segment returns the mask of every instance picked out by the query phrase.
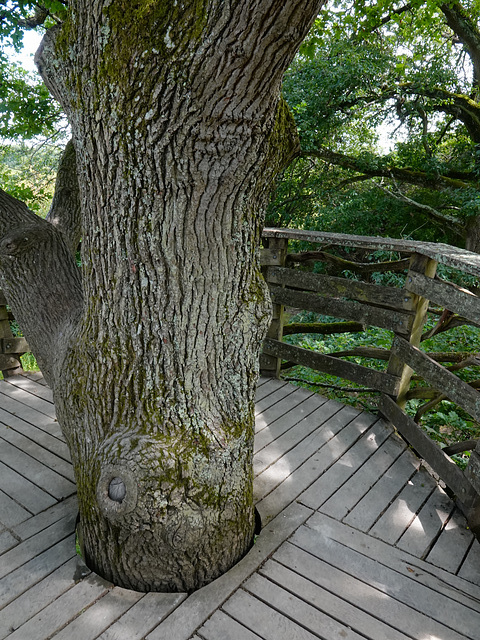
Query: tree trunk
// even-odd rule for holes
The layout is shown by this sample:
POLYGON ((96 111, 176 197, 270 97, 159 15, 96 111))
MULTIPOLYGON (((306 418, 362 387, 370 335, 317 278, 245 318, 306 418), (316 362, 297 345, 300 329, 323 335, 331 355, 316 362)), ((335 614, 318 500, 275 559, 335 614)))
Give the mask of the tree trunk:
POLYGON ((465 246, 467 250, 477 253, 480 253, 480 215, 468 217, 465 224, 466 234, 465 233, 466 241, 465 246))
MULTIPOLYGON (((72 3, 66 23, 47 32, 36 60, 47 85, 66 110, 73 132, 82 215, 82 299, 66 248, 74 246, 72 224, 57 222, 69 213, 63 202, 58 216, 52 211, 55 264, 45 265, 45 278, 56 282, 59 272, 71 274, 62 299, 51 298, 63 313, 54 348, 26 308, 25 285, 18 286, 21 252, 14 257, 0 247, 6 294, 39 355, 54 390, 57 413, 71 451, 77 481, 84 548, 89 567, 119 585, 139 590, 194 590, 221 574, 241 558, 251 544, 254 528, 252 492, 253 404, 260 346, 269 322, 270 302, 256 259, 264 206, 272 178, 298 149, 292 120, 279 95, 281 77, 322 3, 303 0, 192 1, 183 4, 170 1, 78 0, 72 3)), ((38 305, 45 283, 42 278, 36 295, 27 286, 31 305, 38 305)), ((51 238, 50 224, 40 221, 38 231, 51 238)), ((45 260, 43 249, 35 254, 37 263, 45 260)), ((35 278, 33 266, 24 277, 35 278)))

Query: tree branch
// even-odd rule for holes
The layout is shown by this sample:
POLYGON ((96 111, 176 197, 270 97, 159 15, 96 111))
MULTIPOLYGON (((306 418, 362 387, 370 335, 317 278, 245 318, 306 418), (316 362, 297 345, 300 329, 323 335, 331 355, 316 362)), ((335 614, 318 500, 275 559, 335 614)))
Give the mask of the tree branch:
POLYGON ((425 212, 433 218, 448 226, 451 230, 462 238, 466 235, 462 224, 456 218, 441 213, 432 207, 428 205, 418 202, 408 197, 402 193, 394 179, 393 181, 397 191, 396 193, 390 190, 376 182, 374 182, 375 186, 392 197, 398 200, 406 203, 425 212))
POLYGON ((79 189, 76 166, 76 157, 73 142, 69 141, 61 158, 56 180, 54 196, 47 220, 63 233, 68 244, 74 254, 77 250, 82 234, 82 221, 79 189))
POLYGON ((360 263, 348 260, 323 251, 307 251, 295 254, 293 253, 287 255, 287 264, 296 263, 302 263, 321 261, 332 264, 340 271, 348 270, 362 275, 381 272, 391 271, 398 272, 405 271, 409 265, 409 258, 394 261, 382 262, 374 262, 360 263))
POLYGON ((0 189, 0 226, 2 233, 0 240, 0 277, 3 291, 36 357, 48 383, 54 388, 57 368, 65 355, 69 339, 79 320, 83 300, 80 273, 74 258, 61 233, 52 225, 35 215, 21 202, 0 189))
POLYGON ((33 29, 44 24, 49 14, 48 10, 44 6, 38 5, 35 9, 33 14, 24 19, 18 20, 18 25, 23 28, 29 29, 33 29))
POLYGON ((477 26, 462 5, 459 2, 451 1, 440 4, 440 8, 444 15, 448 25, 460 40, 469 54, 474 70, 474 78, 478 88, 480 84, 480 33, 477 26))
POLYGON ((383 164, 382 166, 382 159, 378 157, 378 163, 368 165, 364 160, 351 156, 332 151, 325 148, 320 148, 314 151, 302 151, 300 155, 303 157, 316 157, 335 165, 372 177, 378 177, 395 178, 403 182, 436 189, 450 188, 455 189, 466 189, 472 186, 466 179, 470 178, 471 174, 462 174, 464 179, 451 177, 447 175, 439 175, 435 176, 419 171, 406 168, 400 168, 383 164))

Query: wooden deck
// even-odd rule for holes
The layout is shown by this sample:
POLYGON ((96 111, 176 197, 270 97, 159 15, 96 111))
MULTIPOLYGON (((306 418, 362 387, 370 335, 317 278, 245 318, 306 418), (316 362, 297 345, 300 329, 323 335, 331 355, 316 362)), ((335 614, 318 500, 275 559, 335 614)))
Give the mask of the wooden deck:
POLYGON ((194 594, 142 594, 117 588, 90 572, 75 553, 74 528, 76 513, 75 486, 67 449, 56 421, 50 392, 38 375, 0 381, 0 640, 95 640, 308 640, 312 639, 431 640, 480 640, 480 545, 466 528, 464 519, 444 492, 390 427, 373 416, 276 380, 261 379, 258 390, 255 468, 255 496, 264 526, 251 552, 227 574, 194 594))

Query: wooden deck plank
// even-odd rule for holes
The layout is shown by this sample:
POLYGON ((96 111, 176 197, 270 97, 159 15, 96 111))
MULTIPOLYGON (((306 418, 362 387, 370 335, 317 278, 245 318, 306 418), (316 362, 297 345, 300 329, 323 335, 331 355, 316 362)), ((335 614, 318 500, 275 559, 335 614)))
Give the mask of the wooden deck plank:
MULTIPOLYGON (((381 620, 402 632, 418 640, 423 640, 429 634, 433 637, 446 640, 463 640, 467 638, 476 640, 480 623, 479 613, 417 582, 412 578, 379 563, 376 559, 361 553, 337 542, 334 538, 328 538, 305 526, 300 528, 292 538, 292 542, 308 554, 303 557, 302 574, 315 582, 324 580, 328 576, 328 587, 362 610, 370 603, 368 610, 373 611, 381 620), (320 560, 312 571, 314 564, 312 556, 320 560)), ((283 547, 273 558, 281 558, 283 547)), ((298 565, 300 554, 296 551, 298 565)), ((411 576, 415 575, 414 568, 411 576)))
MULTIPOLYGON (((60 474, 72 482, 74 482, 74 475, 71 463, 63 458, 56 455, 44 446, 39 446, 38 442, 36 442, 11 428, 6 427, 0 422, 0 448, 2 439, 19 449, 50 469, 60 474)), ((43 431, 43 436, 48 436, 43 431)))
POLYGON ((480 585, 480 542, 474 541, 458 572, 458 576, 476 585, 480 585))
POLYGON ((76 492, 76 487, 74 483, 46 466, 11 444, 1 438, 0 443, 0 462, 20 470, 34 483, 47 492, 59 500, 63 499, 76 492))
POLYGON ((410 451, 408 450, 403 452, 377 481, 368 492, 355 506, 343 520, 348 524, 356 528, 366 532, 371 528, 420 466, 420 461, 412 456, 410 451))
POLYGON ((413 521, 417 513, 437 486, 436 482, 422 466, 405 486, 393 502, 370 530, 370 534, 390 544, 394 545, 408 528, 413 521))
MULTIPOLYGON (((455 511, 441 532, 431 551, 427 555, 426 560, 431 563, 453 573, 457 573, 475 539, 473 534, 468 528, 465 517, 457 511, 455 511)), ((476 571, 480 571, 480 566, 478 566, 476 571)))
POLYGON ((13 536, 11 532, 6 530, 0 532, 0 555, 1 555, 15 546, 19 543, 19 540, 13 536))
POLYGON ((318 634, 314 635, 265 603, 242 590, 238 590, 224 606, 224 610, 232 617, 249 629, 256 632, 265 640, 314 640, 318 640, 318 634))
POLYGON ((256 390, 256 402, 260 402, 262 399, 288 384, 285 381, 272 378, 261 378, 262 383, 260 387, 256 390))
POLYGON ((0 485, 4 492, 32 514, 37 514, 47 508, 55 504, 57 501, 54 497, 43 490, 24 476, 19 474, 13 469, 0 462, 0 485))
MULTIPOLYGON (((261 473, 280 458, 288 453, 319 428, 330 418, 337 413, 342 408, 335 402, 331 404, 327 403, 318 408, 294 425, 294 428, 289 428, 285 430, 285 423, 282 419, 282 423, 277 430, 274 425, 268 426, 268 431, 271 441, 259 450, 254 457, 254 471, 256 475, 261 473)), ((255 439, 265 441, 261 437, 266 430, 255 439)))
POLYGON ((107 629, 125 613, 133 607, 145 594, 121 588, 115 587, 111 591, 107 591, 104 595, 85 610, 80 613, 69 625, 55 635, 55 640, 95 640, 101 632, 107 629))
MULTIPOLYGON (((435 621, 385 593, 379 581, 373 585, 314 556, 300 547, 286 543, 273 558, 332 594, 345 602, 344 608, 349 606, 374 618, 371 622, 373 629, 366 634, 368 620, 354 622, 354 628, 363 623, 364 636, 372 640, 379 640, 380 634, 378 623, 383 625, 382 633, 389 639, 402 636, 419 640, 434 638, 438 640, 465 640, 467 636, 459 634, 435 621), (390 626, 391 634, 386 633, 390 626)), ((323 606, 329 604, 328 599, 323 606)))
POLYGON ((24 563, 17 569, 8 574, 0 580, 0 610, 6 605, 13 601, 69 560, 75 556, 75 541, 73 536, 71 536, 48 548, 43 552, 24 563))
POLYGON ((334 464, 321 474, 299 498, 300 502, 313 509, 318 509, 355 473, 392 434, 392 428, 382 420, 377 420, 367 429, 357 441, 338 458, 334 464))
MULTIPOLYGON (((306 527, 318 533, 325 540, 332 540, 346 548, 350 549, 375 561, 379 567, 385 566, 394 572, 404 576, 426 587, 434 593, 440 594, 475 611, 480 615, 480 591, 478 587, 463 579, 397 548, 320 513, 316 512, 306 523, 306 527)), ((290 540, 295 543, 294 536, 290 540)))
POLYGON ((297 424, 306 416, 319 409, 323 402, 319 402, 319 398, 313 395, 300 394, 293 397, 289 396, 281 402, 266 410, 257 414, 256 419, 256 432, 255 451, 259 450, 270 443, 279 435, 283 433, 297 424))
MULTIPOLYGON (((0 640, 6 638, 11 632, 12 627, 18 628, 48 606, 74 585, 73 576, 80 575, 83 563, 77 555, 62 565, 43 580, 15 599, 0 612, 0 640)), ((85 577, 91 572, 85 571, 85 577)))
POLYGON ((264 412, 278 403, 282 400, 295 392, 296 388, 291 385, 285 383, 281 385, 278 384, 273 387, 273 391, 267 395, 263 397, 255 403, 255 414, 257 415, 264 412))
MULTIPOLYGON (((2 555, 0 566, 0 578, 6 576, 51 547, 55 543, 71 537, 74 530, 75 519, 70 516, 66 516, 53 524, 36 535, 19 544, 13 549, 2 555)), ((72 547, 73 553, 76 548, 72 547)))
POLYGON ((321 512, 339 519, 344 518, 366 494, 377 481, 394 463, 406 449, 406 444, 398 439, 392 436, 376 450, 368 461, 368 464, 364 464, 356 473, 352 475, 346 483, 327 501, 321 507, 321 512))
POLYGON ((145 595, 135 604, 117 621, 107 629, 99 636, 98 640, 141 640, 154 629, 174 610, 186 599, 187 594, 183 593, 149 593, 145 595))
MULTIPOLYGON (((17 433, 34 442, 34 444, 39 446, 39 450, 44 449, 48 451, 51 455, 55 455, 65 460, 70 464, 70 453, 61 433, 59 435, 53 435, 37 427, 8 412, 0 407, 0 434, 5 440, 10 441, 9 430, 17 433)), ((55 423, 57 429, 59 430, 59 425, 55 423)))
POLYGON ((281 587, 275 583, 256 573, 243 585, 243 589, 286 616, 300 626, 315 634, 319 631, 327 638, 338 637, 348 640, 362 640, 363 638, 342 621, 335 616, 326 614, 311 604, 311 593, 302 590, 295 593, 281 587))
POLYGON ((19 627, 7 637, 11 640, 37 640, 41 638, 49 638, 75 618, 85 608, 89 606, 108 591, 110 585, 98 576, 91 574, 69 590, 27 622, 19 627))
MULTIPOLYGON (((295 387, 293 391, 291 389, 289 384, 281 387, 275 392, 281 400, 277 400, 265 409, 261 409, 261 412, 266 414, 269 423, 274 421, 277 417, 282 415, 288 410, 290 410, 300 403, 313 396, 316 398, 318 404, 327 400, 319 396, 313 392, 301 387, 295 387)), ((258 408, 262 406, 261 401, 256 403, 256 414, 259 415, 258 408)), ((268 397, 264 399, 266 403, 268 397)))
POLYGON ((352 420, 353 415, 346 406, 344 411, 338 412, 292 452, 285 456, 257 477, 254 486, 254 498, 258 500, 257 507, 262 516, 262 521, 266 521, 279 513, 289 504, 298 498, 318 477, 323 472, 336 462, 363 434, 375 420, 374 416, 356 413, 352 420), (273 482, 275 489, 271 489, 273 482))
POLYGON ((70 531, 73 531, 75 521, 78 508, 76 494, 58 503, 52 507, 29 519, 13 527, 11 532, 21 540, 26 540, 67 517, 71 525, 70 531))
POLYGON ((0 522, 3 527, 10 528, 28 519, 32 514, 6 494, 0 490, 0 522))
POLYGON ((53 402, 50 400, 46 400, 34 394, 17 387, 3 380, 0 383, 0 393, 15 400, 39 413, 47 416, 54 420, 56 419, 55 408, 53 402))
POLYGON ((60 426, 56 420, 42 413, 40 413, 31 407, 16 400, 0 392, 0 405, 3 410, 14 416, 17 416, 26 422, 37 428, 41 429, 46 432, 62 440, 63 437, 60 426))
MULTIPOLYGON (((204 640, 262 640, 260 636, 236 621, 220 609, 200 628, 199 633, 204 640)), ((201 636, 196 636, 190 640, 197 638, 201 636)))
MULTIPOLYGON (((297 564, 293 558, 289 567, 270 559, 260 570, 261 574, 286 590, 299 596, 304 600, 327 615, 347 626, 363 636, 377 640, 407 640, 407 636, 381 620, 377 619, 374 614, 362 610, 346 601, 342 597, 316 584, 301 575, 301 564, 297 564)), ((287 553, 281 557, 286 561, 287 553)), ((340 631, 339 636, 343 637, 340 631)))
POLYGON ((424 558, 429 552, 437 537, 448 520, 454 508, 454 504, 441 488, 437 486, 434 490, 425 504, 420 511, 415 517, 410 526, 397 543, 398 548, 406 551, 419 558, 424 558))
POLYGON ((4 381, 5 382, 37 396, 53 404, 53 393, 51 389, 41 384, 30 375, 22 375, 12 376, 4 381))

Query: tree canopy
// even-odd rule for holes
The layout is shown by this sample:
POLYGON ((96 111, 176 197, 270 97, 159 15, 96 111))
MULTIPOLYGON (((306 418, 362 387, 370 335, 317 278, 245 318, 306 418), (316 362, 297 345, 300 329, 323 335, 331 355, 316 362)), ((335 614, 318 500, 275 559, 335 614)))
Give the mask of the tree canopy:
POLYGON ((461 244, 479 250, 480 77, 480 6, 475 2, 442 2, 438 0, 403 2, 387 0, 375 2, 331 2, 324 8, 285 78, 284 91, 300 131, 302 150, 295 162, 284 174, 276 199, 270 209, 270 221, 278 225, 282 219, 299 224, 303 216, 305 226, 365 234, 367 229, 396 236, 403 234, 461 244), (378 129, 393 132, 398 140, 392 150, 382 152, 378 140, 378 129))

